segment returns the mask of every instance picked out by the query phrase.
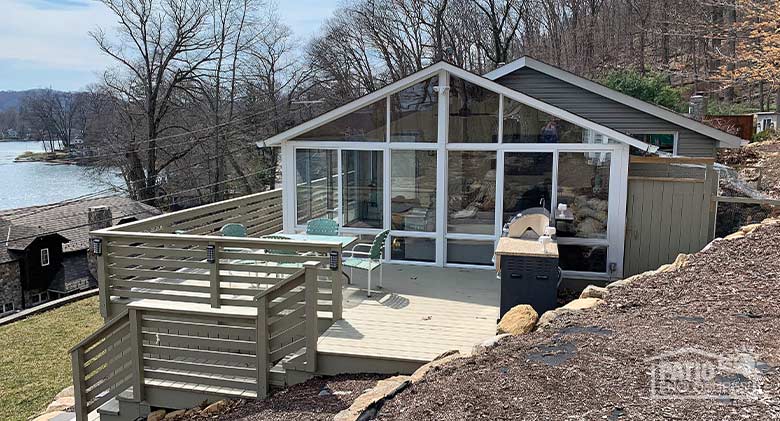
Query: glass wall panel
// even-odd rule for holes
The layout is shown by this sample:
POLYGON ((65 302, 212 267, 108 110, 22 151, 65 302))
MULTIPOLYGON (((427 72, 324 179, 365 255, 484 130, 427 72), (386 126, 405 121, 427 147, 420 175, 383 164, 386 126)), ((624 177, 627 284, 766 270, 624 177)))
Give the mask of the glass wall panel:
POLYGON ((467 240, 447 240, 447 263, 484 265, 492 265, 494 253, 494 242, 477 241, 467 240))
POLYGON ((396 150, 391 152, 391 205, 392 221, 391 228, 395 230, 420 231, 433 232, 436 228, 436 151, 428 151, 396 150))
POLYGON ((531 208, 543 208, 550 212, 551 204, 553 160, 553 153, 547 152, 506 152, 504 158, 504 199, 503 222, 507 223, 517 214, 531 208))
POLYGON ((386 137, 387 105, 386 98, 380 100, 353 112, 300 135, 292 140, 323 141, 351 141, 384 142, 386 137))
POLYGON ((559 255, 559 264, 562 270, 605 273, 607 270, 607 246, 601 246, 560 245, 558 245, 559 255))
POLYGON ((397 237, 391 237, 391 259, 396 260, 416 261, 425 262, 435 262, 436 254, 436 240, 431 238, 397 237))
POLYGON ((343 186, 342 206, 343 210, 343 226, 361 228, 382 228, 383 190, 383 160, 381 151, 366 151, 344 150, 342 154, 343 186))
POLYGON ((587 130, 568 122, 511 99, 504 97, 503 127, 502 138, 503 143, 593 143, 593 139, 590 139, 587 130))
POLYGON ((327 218, 336 219, 337 207, 337 152, 333 150, 299 149, 296 153, 296 190, 297 224, 304 224, 315 218, 327 218))
POLYGON ((434 77, 414 85, 390 96, 390 110, 391 114, 390 129, 390 142, 437 142, 438 114, 438 93, 433 90, 438 84, 438 77, 434 77))
POLYGON ((498 116, 500 95, 498 94, 451 75, 450 82, 449 109, 449 134, 448 141, 454 143, 496 143, 498 134, 498 116))
POLYGON ((598 238, 603 239, 607 237, 608 208, 610 169, 610 152, 563 152, 559 154, 558 179, 558 204, 566 204, 567 208, 566 212, 555 211, 556 225, 559 237, 598 238))
POLYGON ((451 233, 495 234, 496 153, 485 151, 450 151, 448 157, 448 225, 447 230, 451 233))

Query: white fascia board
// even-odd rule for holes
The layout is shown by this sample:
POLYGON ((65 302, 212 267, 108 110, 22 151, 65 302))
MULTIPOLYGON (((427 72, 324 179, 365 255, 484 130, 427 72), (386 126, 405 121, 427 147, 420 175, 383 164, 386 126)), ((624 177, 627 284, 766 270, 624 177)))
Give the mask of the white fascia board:
POLYGON ((630 136, 584 118, 580 116, 514 90, 478 75, 476 75, 452 65, 444 62, 445 70, 458 77, 480 86, 491 91, 502 94, 506 97, 567 121, 578 126, 593 130, 608 137, 635 147, 644 151, 651 153, 655 153, 658 147, 642 142, 630 136))
POLYGON ((256 142, 258 147, 279 146, 282 142, 293 138, 310 130, 330 122, 340 117, 350 113, 381 99, 385 96, 394 93, 414 84, 434 76, 443 66, 445 62, 439 62, 362 97, 301 124, 262 141, 256 142))
POLYGON ((719 147, 736 148, 742 146, 742 139, 692 119, 686 117, 675 112, 646 102, 624 94, 592 81, 526 56, 507 64, 484 75, 486 79, 495 80, 521 68, 527 67, 612 100, 667 121, 714 139, 719 142, 719 147))

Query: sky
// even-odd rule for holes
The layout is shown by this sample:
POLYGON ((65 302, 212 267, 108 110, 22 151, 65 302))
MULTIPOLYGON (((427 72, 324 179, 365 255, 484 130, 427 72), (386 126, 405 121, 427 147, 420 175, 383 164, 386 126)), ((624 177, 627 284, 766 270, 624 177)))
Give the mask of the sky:
MULTIPOLYGON (((97 80, 104 69, 112 65, 111 59, 101 54, 88 34, 90 30, 100 27, 108 31, 115 26, 115 19, 104 5, 94 0, 0 0, 0 90, 21 90, 46 87, 61 90, 78 90, 97 80)), ((304 40, 316 33, 325 19, 332 15, 338 4, 338 0, 277 0, 279 14, 283 22, 292 28, 297 38, 304 40)))

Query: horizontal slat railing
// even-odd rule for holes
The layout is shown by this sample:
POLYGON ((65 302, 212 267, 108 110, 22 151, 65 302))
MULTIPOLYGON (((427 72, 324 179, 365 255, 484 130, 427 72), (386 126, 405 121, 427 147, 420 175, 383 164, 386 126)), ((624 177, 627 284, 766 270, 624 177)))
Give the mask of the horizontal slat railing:
MULTIPOLYGON (((78 421, 87 420, 87 415, 98 408, 106 402, 133 385, 133 379, 135 371, 133 367, 133 347, 132 332, 128 312, 124 311, 70 350, 72 364, 75 404, 74 409, 78 421)), ((138 391, 134 390, 134 398, 137 398, 138 391)))
MULTIPOLYGON (((301 271, 304 262, 314 262, 318 268, 318 298, 325 307, 321 309, 331 312, 334 319, 341 318, 341 297, 332 293, 341 290, 340 256, 342 246, 338 243, 316 243, 300 241, 179 234, 139 233, 106 230, 93 233, 102 243, 101 259, 102 263, 101 289, 106 288, 101 297, 101 306, 109 313, 109 301, 113 299, 151 299, 206 304, 216 307, 224 305, 233 306, 255 307, 253 300, 258 293, 301 271), (331 252, 336 254, 337 268, 332 271, 329 265, 331 252)), ((278 301, 283 301, 284 297, 278 297, 278 301)))
POLYGON ((228 223, 240 223, 244 225, 250 235, 260 235, 271 234, 282 230, 282 208, 281 189, 277 189, 232 199, 165 214, 115 227, 113 230, 127 232, 183 233, 192 234, 210 234, 217 233, 222 226, 228 223))
POLYGON ((317 340, 319 336, 317 315, 318 307, 318 261, 304 262, 304 269, 269 288, 256 296, 257 308, 257 339, 256 343, 257 371, 257 397, 265 397, 269 389, 270 368, 285 357, 305 349, 304 366, 307 371, 314 373, 316 369, 317 340))

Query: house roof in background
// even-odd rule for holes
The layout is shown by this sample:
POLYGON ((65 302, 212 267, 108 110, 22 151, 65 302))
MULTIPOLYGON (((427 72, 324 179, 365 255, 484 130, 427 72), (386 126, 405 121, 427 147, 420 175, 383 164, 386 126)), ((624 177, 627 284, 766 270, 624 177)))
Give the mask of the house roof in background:
POLYGON ((6 227, 0 230, 0 262, 8 239, 20 238, 49 233, 57 233, 71 241, 63 245, 63 252, 69 252, 89 249, 88 208, 98 206, 108 206, 112 212, 113 224, 124 218, 132 217, 142 219, 163 213, 151 206, 120 196, 103 197, 71 201, 39 206, 4 210, 0 210, 0 227, 6 227), (28 235, 18 235, 18 230, 28 231, 28 235), (10 238, 8 234, 9 224, 11 231, 10 238))
POLYGON ((657 106, 622 93, 554 66, 542 62, 527 56, 525 56, 496 69, 484 75, 487 79, 496 80, 515 71, 526 67, 532 69, 607 98, 630 107, 691 130, 718 141, 720 147, 729 147, 734 148, 742 146, 742 139, 663 107, 657 106))
POLYGON ((651 153, 657 152, 657 147, 645 143, 626 134, 597 123, 565 110, 502 85, 482 76, 477 75, 444 61, 440 61, 393 83, 310 120, 262 141, 257 142, 258 147, 278 146, 282 143, 306 132, 373 103, 388 95, 404 89, 413 84, 434 76, 440 71, 445 71, 457 77, 494 92, 502 94, 508 98, 535 108, 579 126, 591 129, 616 140, 630 145, 651 153))

